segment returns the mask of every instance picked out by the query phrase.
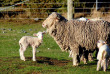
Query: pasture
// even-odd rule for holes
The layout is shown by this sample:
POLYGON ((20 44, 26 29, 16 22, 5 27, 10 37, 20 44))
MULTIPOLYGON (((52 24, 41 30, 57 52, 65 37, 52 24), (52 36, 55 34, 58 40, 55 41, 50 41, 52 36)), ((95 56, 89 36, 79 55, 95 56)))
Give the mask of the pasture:
MULTIPOLYGON (((39 31, 43 31, 46 29, 42 28, 42 25, 41 25, 43 21, 34 23, 27 23, 15 22, 9 21, 11 22, 5 21, 0 21, 0 74, 105 74, 102 70, 97 72, 96 69, 97 61, 90 62, 89 61, 87 65, 84 65, 82 61, 78 67, 73 67, 72 64, 72 59, 67 56, 70 55, 66 52, 62 52, 61 50, 54 40, 47 34, 44 35, 43 41, 42 45, 38 48, 37 49, 37 53, 36 55, 37 61, 35 62, 32 61, 32 49, 30 46, 25 53, 26 60, 25 62, 21 60, 20 61, 19 54, 19 46, 18 42, 21 37, 24 36, 31 36, 34 34, 32 33, 37 33, 39 31)), ((110 74, 110 65, 106 73, 107 74, 110 74)))

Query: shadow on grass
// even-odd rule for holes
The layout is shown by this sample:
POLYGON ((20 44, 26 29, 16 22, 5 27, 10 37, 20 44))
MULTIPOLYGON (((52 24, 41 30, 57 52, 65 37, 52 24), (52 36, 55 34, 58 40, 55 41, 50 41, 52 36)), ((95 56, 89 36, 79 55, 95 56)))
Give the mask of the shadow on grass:
MULTIPOLYGON (((62 60, 54 59, 56 58, 43 57, 36 57, 37 60, 36 63, 44 64, 58 66, 64 66, 71 62, 72 63, 72 61, 63 59, 62 60)), ((79 64, 80 67, 87 66, 97 65, 97 60, 93 60, 95 61, 89 62, 86 64, 82 63, 84 62, 80 63, 79 64)), ((13 57, 9 59, 8 57, 4 59, 8 59, 4 61, 9 61, 7 62, 11 61, 10 62, 14 59, 15 60, 20 60, 20 57, 13 57)), ((26 57, 26 61, 32 61, 32 57, 26 57)), ((109 70, 110 72, 110 69, 108 69, 109 70)), ((1 59, 0 61, 2 61, 1 59)), ((71 64, 71 65, 72 65, 73 64, 71 64)))
MULTIPOLYGON (((71 62, 72 63, 72 61, 69 60, 65 60, 66 59, 59 60, 54 58, 49 58, 49 57, 36 57, 37 60, 36 63, 40 63, 40 64, 55 65, 55 66, 64 66, 71 62)), ((97 60, 95 60, 91 62, 88 62, 87 64, 85 64, 83 62, 82 63, 79 63, 79 65, 81 68, 82 66, 92 66, 92 65, 97 65, 97 60)), ((32 57, 26 57, 26 61, 32 61, 32 57)), ((13 57, 13 58, 10 58, 10 61, 12 61, 12 59, 16 59, 17 60, 19 59, 20 60, 20 57, 13 57)), ((9 58, 8 58, 9 59, 9 58)), ((9 61, 9 60, 8 61, 9 61)))
MULTIPOLYGON (((53 58, 45 57, 36 57, 37 61, 36 62, 38 63, 50 65, 62 66, 66 65, 70 62, 72 61, 68 60, 58 60, 53 58)), ((27 60, 32 60, 32 57, 27 57, 27 60)))
POLYGON ((88 66, 97 65, 97 60, 93 60, 95 61, 89 62, 86 64, 82 63, 78 65, 80 66, 88 66))

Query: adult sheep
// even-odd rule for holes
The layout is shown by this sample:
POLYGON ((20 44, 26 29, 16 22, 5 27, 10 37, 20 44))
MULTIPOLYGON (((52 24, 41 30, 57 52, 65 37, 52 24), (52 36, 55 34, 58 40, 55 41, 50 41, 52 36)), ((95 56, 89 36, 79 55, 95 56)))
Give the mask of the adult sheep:
POLYGON ((71 20, 69 21, 59 14, 55 12, 53 12, 53 13, 49 15, 47 19, 43 22, 42 26, 45 28, 47 28, 47 32, 51 35, 62 50, 63 51, 72 50, 73 55, 72 59, 73 57, 73 66, 77 66, 79 63, 80 55, 85 52, 82 51, 95 51, 93 50, 97 48, 96 44, 97 46, 97 41, 100 39, 105 40, 103 41, 109 42, 110 40, 110 23, 106 21, 101 20, 97 21, 93 21, 87 20, 87 21, 71 20))

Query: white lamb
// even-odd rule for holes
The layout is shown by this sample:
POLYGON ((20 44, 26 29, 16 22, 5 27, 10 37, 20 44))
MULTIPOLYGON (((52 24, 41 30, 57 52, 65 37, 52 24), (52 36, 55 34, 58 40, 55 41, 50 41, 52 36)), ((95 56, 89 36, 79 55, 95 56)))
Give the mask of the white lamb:
POLYGON ((89 19, 82 17, 77 20, 83 21, 87 21, 89 19))
POLYGON ((99 71, 100 65, 102 67, 105 72, 107 69, 108 63, 110 56, 110 49, 108 45, 107 45, 105 41, 101 40, 100 39, 97 43, 97 48, 98 46, 99 50, 97 57, 98 60, 97 65, 97 71, 99 71))
POLYGON ((20 50, 19 48, 20 55, 20 59, 25 61, 25 58, 24 53, 28 46, 31 46, 33 49, 33 59, 32 57, 33 61, 36 61, 36 56, 35 58, 36 52, 36 48, 41 45, 41 44, 43 40, 43 34, 46 32, 40 32, 33 34, 33 35, 38 37, 25 36, 24 36, 19 40, 20 50))

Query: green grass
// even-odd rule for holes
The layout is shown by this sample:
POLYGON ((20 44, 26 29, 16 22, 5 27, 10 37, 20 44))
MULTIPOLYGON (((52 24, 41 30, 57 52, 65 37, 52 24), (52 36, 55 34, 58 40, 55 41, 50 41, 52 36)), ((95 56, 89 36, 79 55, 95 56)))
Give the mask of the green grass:
MULTIPOLYGON (((84 65, 81 61, 80 66, 76 67, 73 67, 72 64, 72 59, 70 58, 68 58, 68 53, 66 52, 62 52, 59 47, 53 39, 47 34, 44 35, 43 41, 42 45, 38 48, 36 49, 40 51, 39 53, 38 51, 36 55, 37 61, 35 62, 32 61, 32 49, 30 46, 25 53, 26 60, 25 62, 21 60, 20 61, 19 54, 19 46, 18 42, 21 37, 27 35, 32 36, 34 32, 35 33, 38 33, 36 32, 46 30, 41 26, 41 22, 35 23, 29 23, 25 24, 12 22, 3 22, 3 20, 0 24, 0 74, 32 74, 105 74, 105 72, 101 71, 97 72, 96 69, 96 61, 90 62, 89 61, 87 65, 84 65), (23 33, 22 30, 24 30, 28 33, 23 33), (8 29, 10 29, 11 27, 12 31, 8 29), (4 32, 6 33, 3 33, 4 32)), ((110 66, 108 70, 106 73, 106 74, 110 74, 110 66)))

